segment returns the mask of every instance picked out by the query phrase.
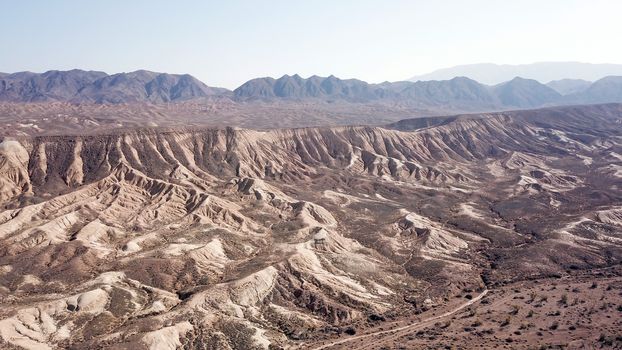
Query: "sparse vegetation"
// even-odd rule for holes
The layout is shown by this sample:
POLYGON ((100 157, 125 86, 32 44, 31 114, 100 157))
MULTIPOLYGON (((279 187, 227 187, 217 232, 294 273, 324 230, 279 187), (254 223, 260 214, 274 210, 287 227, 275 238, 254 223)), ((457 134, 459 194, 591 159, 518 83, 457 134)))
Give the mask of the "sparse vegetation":
POLYGON ((598 339, 598 341, 602 346, 609 347, 613 347, 614 345, 618 345, 622 346, 622 335, 614 336, 610 336, 603 334, 602 333, 598 339))
POLYGON ((448 328, 451 324, 451 320, 448 320, 444 322, 439 322, 435 323, 435 327, 442 329, 444 329, 448 328))
POLYGON ((529 295, 530 296, 528 302, 529 303, 531 303, 535 301, 537 297, 537 293, 535 291, 531 291, 529 295))
POLYGON ((567 306, 568 304, 568 298, 567 294, 563 293, 559 301, 559 304, 567 306))
POLYGON ((356 329, 353 327, 347 327, 344 331, 345 334, 350 335, 355 335, 356 333, 356 329))
POLYGON ((467 312, 468 317, 473 317, 477 315, 477 310, 475 308, 471 308, 468 313, 467 312))

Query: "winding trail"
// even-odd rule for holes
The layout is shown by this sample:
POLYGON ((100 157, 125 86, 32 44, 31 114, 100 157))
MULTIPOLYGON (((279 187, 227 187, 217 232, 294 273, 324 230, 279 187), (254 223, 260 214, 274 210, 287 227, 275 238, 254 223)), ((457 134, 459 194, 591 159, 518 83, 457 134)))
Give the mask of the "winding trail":
POLYGON ((362 339, 379 335, 393 333, 428 325, 433 322, 446 317, 450 316, 482 299, 488 292, 487 289, 472 299, 445 313, 428 318, 412 324, 392 329, 379 331, 371 333, 347 338, 328 343, 312 349, 315 350, 319 350, 346 343, 356 340, 362 339))

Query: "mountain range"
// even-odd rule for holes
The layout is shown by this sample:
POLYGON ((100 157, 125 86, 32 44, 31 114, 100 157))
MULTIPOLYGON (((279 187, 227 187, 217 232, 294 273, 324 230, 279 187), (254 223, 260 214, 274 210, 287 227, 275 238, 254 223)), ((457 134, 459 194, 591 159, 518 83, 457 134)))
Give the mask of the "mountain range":
POLYGON ((191 75, 160 73, 143 70, 109 75, 103 72, 76 70, 64 71, 50 71, 40 74, 28 72, 0 73, 0 101, 11 102, 36 102, 65 101, 75 103, 111 104, 145 102, 150 103, 165 103, 212 97, 224 98, 235 102, 272 101, 299 102, 304 100, 329 102, 398 104, 421 108, 471 111, 532 108, 545 106, 579 104, 622 102, 622 76, 609 76, 592 83, 584 80, 570 79, 556 80, 544 85, 536 80, 517 77, 496 85, 486 85, 467 77, 457 77, 447 80, 385 82, 378 84, 372 84, 356 79, 340 79, 334 76, 325 77, 313 76, 306 78, 296 75, 285 75, 277 79, 269 77, 252 79, 232 91, 208 86, 191 75))
POLYGON ((484 63, 461 65, 437 70, 430 73, 415 76, 409 79, 411 81, 426 80, 447 80, 457 76, 465 76, 485 84, 494 85, 510 80, 517 76, 529 79, 537 80, 542 83, 565 79, 595 81, 610 75, 622 75, 622 64, 596 64, 577 62, 538 62, 538 63, 515 65, 501 65, 490 63, 484 63))
POLYGON ((285 75, 277 79, 267 77, 250 80, 233 91, 232 98, 238 101, 272 101, 276 100, 287 101, 296 101, 308 99, 329 101, 366 102, 383 102, 407 104, 424 108, 444 107, 466 110, 476 110, 518 108, 531 108, 544 106, 601 103, 622 102, 622 76, 608 76, 593 83, 581 80, 564 80, 552 81, 548 84, 543 84, 535 80, 516 77, 508 81, 491 86, 485 85, 466 77, 457 77, 447 80, 386 82, 379 84, 371 84, 355 79, 344 80, 331 76, 324 78, 315 76, 305 79, 297 75, 285 75))
POLYGON ((228 90, 210 87, 188 74, 179 75, 175 74, 159 73, 143 70, 127 73, 121 73, 110 75, 103 72, 76 70, 66 71, 49 71, 41 74, 26 72, 0 75, 0 101, 34 102, 57 101, 112 103, 150 102, 159 103, 205 97, 222 93, 228 90))

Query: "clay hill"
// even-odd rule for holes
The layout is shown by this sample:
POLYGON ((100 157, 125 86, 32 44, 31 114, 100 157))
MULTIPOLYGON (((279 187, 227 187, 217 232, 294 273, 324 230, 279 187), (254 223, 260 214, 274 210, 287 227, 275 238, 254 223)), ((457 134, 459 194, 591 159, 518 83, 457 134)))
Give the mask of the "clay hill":
MULTIPOLYGON (((484 348, 529 348, 543 346, 567 348, 614 347, 621 346, 622 313, 622 104, 605 104, 408 119, 381 126, 343 126, 262 130, 207 126, 100 129, 92 123, 90 132, 16 133, 0 138, 0 347, 8 349, 101 348, 130 349, 247 349, 444 348, 462 344, 484 348)), ((262 85, 261 94, 324 94, 377 96, 377 89, 358 82, 308 83, 296 78, 276 88, 276 80, 262 85)), ((452 93, 464 102, 485 93, 468 79, 453 82, 471 93, 463 94, 443 85, 420 91, 452 93)), ((541 103, 527 96, 532 83, 516 80, 494 89, 522 96, 513 103, 541 103)), ((114 78, 90 72, 88 86, 113 86, 114 78)), ((175 77, 170 86, 180 85, 183 77, 175 77)), ((25 116, 14 115, 19 124, 25 116)))

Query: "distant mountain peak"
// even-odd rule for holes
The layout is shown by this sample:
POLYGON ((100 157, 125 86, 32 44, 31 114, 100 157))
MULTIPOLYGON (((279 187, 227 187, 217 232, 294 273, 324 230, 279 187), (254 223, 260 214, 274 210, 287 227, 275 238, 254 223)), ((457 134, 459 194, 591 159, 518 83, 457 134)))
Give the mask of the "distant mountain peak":
POLYGON ((521 108, 529 108, 551 104, 558 102, 562 96, 558 92, 547 86, 540 83, 533 79, 527 79, 520 77, 515 77, 511 80, 494 86, 493 90, 503 105, 521 108))
POLYGON ((579 92, 571 94, 565 96, 566 100, 572 103, 605 103, 622 102, 622 76, 608 76, 596 81, 583 90, 579 92))
POLYGON ((592 82, 586 80, 580 79, 561 79, 557 80, 553 80, 545 84, 555 90, 562 95, 567 95, 581 92, 587 89, 592 83, 592 82))
POLYGON ((260 101, 283 101, 295 103, 301 101, 325 103, 358 103, 396 105, 423 110, 468 112, 528 108, 567 104, 622 102, 622 76, 608 76, 591 83, 585 80, 575 79, 554 80, 544 84, 533 78, 513 75, 507 81, 491 86, 483 84, 466 75, 458 75, 445 80, 384 82, 379 84, 372 84, 356 79, 342 79, 333 75, 322 77, 315 75, 305 78, 297 74, 285 74, 279 78, 266 77, 249 80, 233 91, 208 86, 189 74, 173 74, 141 70, 112 74, 102 72, 73 69, 66 71, 51 70, 44 73, 23 72, 11 73, 0 73, 0 101, 19 102, 36 102, 59 101, 116 104, 140 102, 165 103, 218 96, 231 102, 260 101))
POLYGON ((528 79, 534 79, 541 83, 545 83, 556 80, 567 79, 580 79, 590 81, 595 81, 606 76, 615 75, 622 75, 622 64, 596 64, 577 62, 538 62, 530 64, 519 64, 515 65, 505 64, 484 63, 461 65, 441 69, 425 74, 412 77, 409 81, 425 80, 448 80, 458 76, 465 76, 485 84, 494 85, 510 80, 515 77, 519 76, 528 79))

